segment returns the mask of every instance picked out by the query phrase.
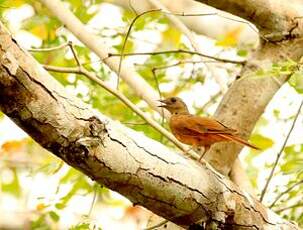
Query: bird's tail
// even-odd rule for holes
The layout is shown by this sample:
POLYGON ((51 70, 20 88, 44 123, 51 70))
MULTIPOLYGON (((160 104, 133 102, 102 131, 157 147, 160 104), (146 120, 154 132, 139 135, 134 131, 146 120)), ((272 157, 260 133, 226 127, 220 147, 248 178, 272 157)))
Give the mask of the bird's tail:
POLYGON ((233 135, 223 134, 218 134, 228 140, 232 141, 237 142, 244 145, 254 149, 257 150, 261 150, 260 148, 252 144, 251 144, 245 140, 237 136, 233 135))

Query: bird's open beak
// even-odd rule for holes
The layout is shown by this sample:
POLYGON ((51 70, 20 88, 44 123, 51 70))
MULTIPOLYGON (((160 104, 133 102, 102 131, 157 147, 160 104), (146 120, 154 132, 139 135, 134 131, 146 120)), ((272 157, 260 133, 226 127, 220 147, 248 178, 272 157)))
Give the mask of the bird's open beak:
POLYGON ((167 104, 165 100, 157 100, 162 103, 162 104, 157 107, 166 108, 167 106, 167 104))

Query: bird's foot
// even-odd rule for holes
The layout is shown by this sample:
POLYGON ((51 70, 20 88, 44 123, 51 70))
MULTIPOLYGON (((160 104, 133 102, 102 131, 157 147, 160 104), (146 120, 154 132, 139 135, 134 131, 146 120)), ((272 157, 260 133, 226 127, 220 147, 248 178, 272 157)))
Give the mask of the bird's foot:
POLYGON ((199 159, 199 162, 201 162, 201 160, 205 155, 207 151, 208 151, 210 147, 208 146, 206 146, 205 145, 204 150, 199 159))

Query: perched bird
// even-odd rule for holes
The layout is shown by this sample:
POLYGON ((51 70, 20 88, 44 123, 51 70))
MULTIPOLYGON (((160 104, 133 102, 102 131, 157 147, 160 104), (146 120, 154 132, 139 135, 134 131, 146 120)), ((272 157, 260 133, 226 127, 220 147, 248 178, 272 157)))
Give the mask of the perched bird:
POLYGON ((180 98, 176 97, 172 97, 162 100, 158 100, 163 104, 158 107, 162 107, 166 109, 170 112, 172 116, 170 117, 169 124, 171 130, 174 136, 181 142, 185 144, 190 145, 194 148, 204 146, 204 151, 199 160, 201 160, 212 144, 219 142, 228 141, 236 142, 245 145, 254 149, 259 149, 259 148, 249 143, 237 135, 236 130, 229 128, 220 122, 212 118, 206 117, 202 117, 190 114, 186 105, 180 98))

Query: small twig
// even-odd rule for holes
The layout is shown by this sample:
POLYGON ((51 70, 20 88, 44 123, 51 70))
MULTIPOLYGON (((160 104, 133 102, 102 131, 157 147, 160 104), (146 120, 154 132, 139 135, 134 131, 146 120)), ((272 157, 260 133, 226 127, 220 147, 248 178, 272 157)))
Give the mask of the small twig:
POLYGON ((299 203, 294 204, 286 207, 275 210, 273 210, 277 213, 279 213, 285 211, 289 209, 300 207, 303 207, 303 202, 299 202, 299 203))
POLYGON ((185 64, 194 64, 192 65, 196 64, 203 63, 205 62, 201 60, 200 61, 186 60, 182 60, 184 61, 179 61, 175 63, 168 65, 159 66, 151 68, 153 69, 151 70, 155 72, 163 69, 166 69, 174 67, 185 64))
POLYGON ((196 16, 194 17, 205 16, 214 16, 219 14, 215 12, 216 13, 186 13, 182 12, 180 13, 165 11, 161 11, 165 14, 173 15, 177 16, 188 17, 196 16))
POLYGON ((130 8, 135 14, 136 15, 138 15, 137 11, 135 9, 132 4, 132 0, 128 0, 128 4, 130 8))
POLYGON ((41 48, 33 48, 27 50, 30 52, 47 52, 56 51, 66 47, 69 46, 69 42, 65 42, 67 43, 60 44, 60 45, 55 47, 41 48))
POLYGON ((303 202, 299 202, 299 203, 294 204, 286 207, 275 210, 273 210, 277 213, 283 212, 283 211, 294 208, 303 206, 303 202))
POLYGON ((89 211, 87 215, 89 217, 91 216, 95 203, 97 202, 98 196, 97 197, 98 191, 98 189, 95 185, 94 190, 93 197, 90 207, 89 211))
POLYGON ((133 126, 138 125, 149 125, 147 122, 141 123, 127 122, 121 122, 122 124, 129 125, 135 125, 133 126))
MULTIPOLYGON (((170 13, 169 11, 162 3, 161 1, 157 0, 148 0, 153 6, 162 10, 166 12, 163 13, 166 14, 167 18, 187 37, 191 44, 193 48, 197 53, 198 51, 199 53, 200 49, 199 45, 193 34, 177 16, 176 18, 177 14, 170 13)), ((182 16, 184 16, 183 14, 182 16)))
MULTIPOLYGON (((216 57, 201 53, 193 51, 179 49, 177 50, 158 51, 152 52, 142 52, 128 53, 124 53, 123 56, 133 56, 148 55, 152 56, 157 55, 167 54, 184 53, 188 54, 201 56, 204 57, 215 60, 219 62, 227 63, 238 64, 244 65, 246 62, 247 61, 233 60, 222 58, 216 57)), ((108 53, 108 57, 107 58, 118 56, 118 57, 122 55, 120 54, 108 53)))
POLYGON ((288 193, 292 190, 297 186, 303 183, 303 180, 301 180, 295 183, 290 187, 279 194, 276 198, 269 206, 269 208, 272 208, 281 197, 288 193))
POLYGON ((169 222, 168 220, 163 220, 165 221, 162 221, 159 223, 153 226, 142 229, 144 230, 153 230, 162 226, 169 222))
POLYGON ((201 64, 208 63, 217 63, 217 61, 205 61, 199 60, 201 61, 185 60, 182 61, 182 60, 171 64, 159 66, 149 65, 145 63, 144 64, 138 63, 134 63, 135 66, 141 66, 148 67, 152 69, 152 71, 156 71, 155 72, 160 70, 172 68, 180 65, 187 64, 191 64, 193 65, 203 63, 201 64))
POLYGON ((277 166, 281 156, 289 138, 292 131, 295 126, 295 124, 299 116, 301 109, 303 105, 303 99, 299 107, 294 119, 292 123, 292 125, 288 133, 280 150, 277 156, 272 169, 264 187, 261 193, 260 200, 260 202, 262 202, 269 185, 270 182, 274 174, 274 172, 277 166))
POLYGON ((259 33, 259 31, 249 22, 239 19, 232 18, 218 14, 217 14, 218 16, 228 20, 237 22, 242 23, 247 25, 257 34, 264 40, 268 42, 269 41, 266 37, 259 33))
POLYGON ((80 62, 77 54, 74 48, 74 46, 72 42, 70 41, 69 40, 68 45, 72 52, 74 58, 76 62, 78 67, 81 67, 81 63, 80 62))
POLYGON ((119 86, 119 85, 121 70, 122 63, 124 56, 124 54, 126 43, 131 32, 131 30, 135 23, 140 17, 150 13, 161 11, 162 10, 157 9, 153 9, 153 10, 146 11, 136 16, 132 21, 128 29, 124 40, 123 43, 120 56, 118 68, 117 79, 117 90, 119 86))

